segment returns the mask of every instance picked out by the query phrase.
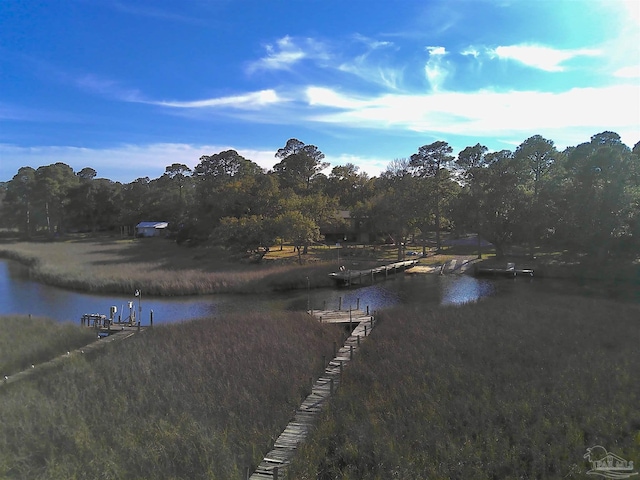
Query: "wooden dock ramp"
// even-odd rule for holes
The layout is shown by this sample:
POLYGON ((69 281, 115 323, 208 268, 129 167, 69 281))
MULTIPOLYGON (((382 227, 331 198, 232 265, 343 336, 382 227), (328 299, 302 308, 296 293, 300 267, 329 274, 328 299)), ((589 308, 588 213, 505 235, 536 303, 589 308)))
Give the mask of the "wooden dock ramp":
POLYGON ((418 260, 409 260, 407 261, 403 261, 368 269, 360 270, 343 270, 331 273, 329 275, 337 284, 350 286, 357 283, 362 285, 365 282, 369 281, 373 284, 375 275, 384 275, 385 279, 390 274, 394 274, 401 271, 404 271, 418 264, 418 260))
POLYGON ((358 350, 361 344, 371 331, 375 323, 374 317, 359 310, 349 312, 343 310, 335 311, 319 310, 312 313, 315 319, 333 323, 348 323, 350 317, 355 327, 343 345, 336 353, 335 357, 329 362, 322 375, 313 384, 312 391, 297 409, 295 415, 275 442, 271 451, 267 453, 249 479, 254 480, 267 480, 282 479, 287 468, 294 456, 299 444, 305 440, 313 428, 322 409, 340 385, 340 379, 343 368, 349 363, 358 350))
POLYGON ((367 313, 358 309, 351 309, 347 310, 315 310, 308 312, 316 318, 322 323, 334 323, 345 324, 352 323, 356 325, 363 321, 367 321, 372 317, 367 313))

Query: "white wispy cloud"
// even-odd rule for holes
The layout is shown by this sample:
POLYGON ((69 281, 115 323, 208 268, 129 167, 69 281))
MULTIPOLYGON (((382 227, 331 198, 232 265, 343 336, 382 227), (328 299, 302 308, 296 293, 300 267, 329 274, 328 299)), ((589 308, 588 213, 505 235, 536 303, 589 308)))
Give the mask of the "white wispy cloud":
POLYGON ((614 76, 620 78, 640 78, 640 65, 636 65, 630 66, 620 68, 613 73, 614 76))
POLYGON ((244 94, 189 101, 146 101, 142 102, 161 106, 186 109, 213 108, 257 109, 285 101, 274 89, 267 89, 259 91, 246 93, 244 94))
POLYGON ((429 57, 424 68, 426 77, 433 90, 436 91, 440 90, 449 73, 449 66, 444 59, 447 54, 445 47, 439 46, 429 46, 425 48, 429 55, 429 57))
POLYGON ((585 138, 604 129, 615 130, 632 145, 640 139, 640 129, 637 106, 640 102, 640 89, 634 84, 595 88, 576 88, 560 93, 552 93, 533 91, 517 91, 499 92, 488 90, 469 92, 437 92, 426 95, 407 95, 387 94, 366 99, 354 98, 326 88, 313 90, 311 105, 318 111, 311 117, 314 121, 356 128, 392 128, 443 135, 466 135, 491 138, 499 134, 524 138, 540 131, 555 132, 558 137, 567 129, 579 130, 585 138))
POLYGON ((461 51, 460 54, 464 56, 471 56, 475 58, 479 58, 480 52, 476 47, 469 46, 461 51))
POLYGON ((559 72, 565 70, 566 66, 561 65, 572 58, 583 56, 596 56, 601 55, 601 51, 597 49, 558 49, 540 45, 521 44, 519 45, 499 46, 494 49, 488 50, 489 55, 494 56, 500 59, 514 60, 530 67, 539 69, 550 72, 559 72))
POLYGON ((399 88, 402 84, 404 68, 400 68, 390 65, 389 59, 387 55, 392 54, 395 49, 394 43, 390 41, 381 41, 358 34, 353 37, 357 44, 365 46, 365 51, 346 60, 344 60, 337 66, 338 70, 357 76, 359 78, 371 83, 395 90, 399 88))
POLYGON ((307 59, 328 59, 328 53, 322 43, 312 38, 297 39, 287 35, 279 39, 274 43, 265 44, 266 55, 258 60, 248 64, 247 69, 247 73, 252 73, 262 70, 286 70, 301 61, 307 59))
MULTIPOLYGON (((85 91, 96 94, 117 99, 122 101, 135 102, 142 101, 142 97, 139 90, 125 87, 121 82, 89 73, 74 77, 72 81, 76 86, 85 91)), ((64 75, 71 78, 69 74, 64 75)))

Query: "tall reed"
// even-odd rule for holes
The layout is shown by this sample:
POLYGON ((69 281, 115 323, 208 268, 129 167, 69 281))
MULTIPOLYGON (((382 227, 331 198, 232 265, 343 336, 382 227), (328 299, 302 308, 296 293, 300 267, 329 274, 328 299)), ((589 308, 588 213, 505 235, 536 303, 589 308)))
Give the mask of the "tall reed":
POLYGON ((333 342, 342 340, 343 331, 318 323, 304 313, 264 314, 257 313, 158 326, 122 342, 117 342, 90 354, 72 357, 58 372, 10 385, 10 389, 0 390, 0 478, 69 478, 240 479, 246 466, 255 467, 292 416, 301 399, 309 392, 311 378, 322 373, 322 356, 330 357, 333 342))
POLYGON ((640 306, 603 300, 535 295, 512 298, 496 298, 477 304, 426 310, 400 308, 383 312, 379 326, 345 374, 342 386, 314 437, 300 450, 288 477, 294 479, 384 479, 389 478, 410 479, 583 478, 590 467, 583 458, 587 448, 598 444, 628 460, 637 460, 640 452, 640 383, 636 380, 640 356, 637 344, 640 334, 640 306))
POLYGON ((94 331, 68 323, 59 323, 49 319, 23 316, 0 316, 0 378, 30 367, 31 365, 50 360, 56 356, 87 344, 97 338, 94 331))
MULTIPOLYGON (((74 290, 109 293, 129 293, 142 287, 148 295, 191 295, 221 293, 251 293, 294 288, 305 288, 305 276, 316 274, 317 267, 266 263, 262 264, 249 264, 228 260, 228 253, 214 248, 184 248, 162 239, 144 239, 146 240, 70 241, 46 243, 27 242, 7 243, 0 246, 0 257, 14 259, 29 266, 30 278, 41 282, 74 290)), ((318 285, 321 280, 328 282, 324 273, 329 271, 325 266, 314 285, 318 285)))

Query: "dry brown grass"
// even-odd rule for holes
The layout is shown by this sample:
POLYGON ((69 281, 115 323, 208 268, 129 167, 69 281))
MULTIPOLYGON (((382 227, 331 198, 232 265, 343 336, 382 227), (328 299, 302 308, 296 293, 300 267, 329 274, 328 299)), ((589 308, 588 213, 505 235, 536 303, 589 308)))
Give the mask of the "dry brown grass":
POLYGON ((640 446, 640 388, 636 378, 640 352, 637 348, 639 305, 599 299, 542 294, 489 299, 480 303, 429 309, 403 307, 381 312, 379 326, 345 373, 340 390, 325 413, 315 434, 301 447, 287 479, 422 479, 585 478, 589 466, 583 457, 587 448, 599 444, 628 460, 637 460, 640 446))
POLYGON ((0 391, 0 478, 57 479, 223 479, 227 480, 243 478, 244 467, 257 465, 292 416, 300 402, 310 391, 311 379, 320 375, 324 368, 322 357, 330 358, 333 343, 344 340, 341 329, 314 321, 306 313, 253 314, 204 319, 156 327, 124 341, 106 345, 101 351, 71 357, 58 370, 10 385, 0 391))
POLYGON ((277 264, 250 265, 235 261, 230 261, 226 252, 211 248, 184 248, 163 239, 144 239, 140 240, 72 240, 45 243, 31 242, 4 243, 0 247, 0 256, 18 260, 30 266, 32 278, 45 283, 78 290, 120 293, 142 288, 151 295, 185 295, 251 291, 262 279, 289 271, 296 267, 277 264))

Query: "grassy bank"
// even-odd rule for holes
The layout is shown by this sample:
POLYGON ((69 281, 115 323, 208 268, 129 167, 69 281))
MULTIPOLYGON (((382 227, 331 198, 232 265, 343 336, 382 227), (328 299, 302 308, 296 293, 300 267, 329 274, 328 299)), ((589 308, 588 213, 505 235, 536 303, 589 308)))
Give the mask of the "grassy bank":
POLYGON ((65 324, 42 318, 32 318, 24 316, 2 316, 0 320, 0 377, 12 374, 27 368, 31 365, 47 361, 70 350, 86 345, 96 338, 95 332, 69 323, 65 324))
POLYGON ((254 314, 250 316, 206 319, 157 327, 121 342, 116 342, 91 355, 73 357, 57 372, 10 385, 0 392, 0 478, 66 478, 240 479, 244 466, 256 465, 289 420, 303 396, 310 391, 310 377, 319 375, 323 369, 322 356, 331 354, 333 341, 341 341, 343 333, 338 329, 320 325, 305 314, 290 313, 273 316, 254 314))
POLYGON ((312 439, 300 451, 288 478, 297 479, 428 479, 583 478, 590 466, 583 457, 588 447, 599 445, 628 460, 640 461, 640 385, 637 380, 640 351, 638 347, 640 309, 637 305, 574 297, 546 297, 495 298, 476 304, 422 311, 405 308, 382 312, 379 326, 345 374, 344 382, 312 439))
POLYGON ((249 264, 229 259, 226 252, 210 248, 191 248, 179 247, 175 243, 161 239, 121 240, 80 240, 55 242, 20 242, 0 244, 0 257, 14 259, 29 266, 31 278, 44 283, 74 290, 110 293, 129 293, 141 288, 149 295, 190 295, 220 293, 254 293, 295 288, 306 288, 306 277, 314 278, 314 286, 330 285, 327 274, 336 268, 331 263, 320 261, 301 266, 294 263, 268 262, 261 264, 249 264))

